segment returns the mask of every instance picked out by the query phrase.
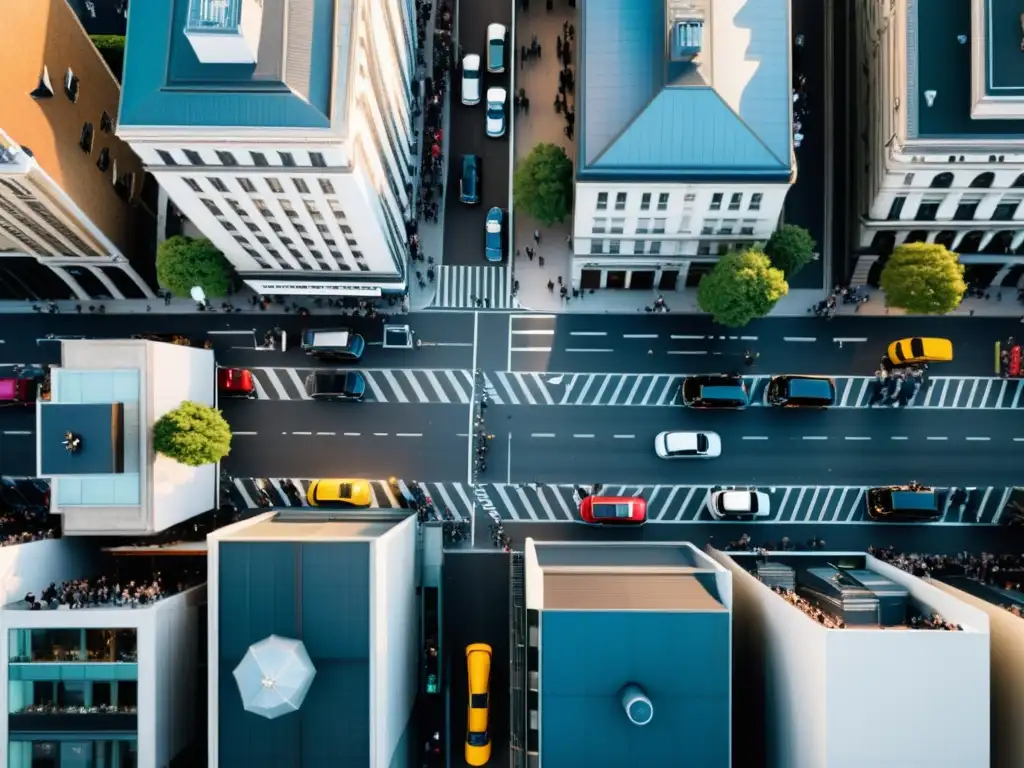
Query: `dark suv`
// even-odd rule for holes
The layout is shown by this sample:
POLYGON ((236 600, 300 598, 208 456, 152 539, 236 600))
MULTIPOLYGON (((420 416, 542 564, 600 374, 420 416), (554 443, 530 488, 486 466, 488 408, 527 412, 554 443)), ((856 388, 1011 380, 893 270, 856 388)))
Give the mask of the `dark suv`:
POLYGON ((772 376, 766 391, 767 401, 771 406, 823 408, 834 405, 836 394, 834 381, 826 377, 795 375, 772 376))
POLYGON ((870 520, 892 522, 930 522, 942 518, 942 507, 938 495, 933 489, 914 484, 910 485, 869 488, 866 494, 867 515, 870 520))
POLYGON ((307 376, 304 383, 307 394, 314 400, 321 400, 362 401, 366 391, 366 379, 359 371, 316 371, 307 376))
POLYGON ((686 377, 680 386, 680 395, 683 405, 694 408, 711 409, 745 409, 749 403, 749 392, 742 376, 731 374, 709 374, 686 377))
POLYGON ((459 192, 461 202, 468 205, 480 204, 480 165, 479 158, 475 155, 465 155, 462 159, 462 166, 459 192))

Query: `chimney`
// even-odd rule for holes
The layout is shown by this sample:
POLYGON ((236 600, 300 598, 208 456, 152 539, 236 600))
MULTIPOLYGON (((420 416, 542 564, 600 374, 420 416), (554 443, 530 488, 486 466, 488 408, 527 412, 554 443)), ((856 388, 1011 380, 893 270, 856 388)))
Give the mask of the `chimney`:
POLYGON ((649 724, 653 717, 653 705, 640 686, 634 683, 628 683, 620 693, 620 698, 627 717, 632 724, 642 726, 649 724))

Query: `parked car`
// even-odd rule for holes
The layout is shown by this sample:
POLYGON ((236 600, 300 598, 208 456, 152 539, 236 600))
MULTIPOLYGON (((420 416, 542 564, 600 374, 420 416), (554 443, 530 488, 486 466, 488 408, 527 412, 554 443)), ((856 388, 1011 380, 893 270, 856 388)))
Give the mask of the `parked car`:
POLYGON ((315 480, 311 483, 307 492, 307 500, 312 507, 342 508, 366 508, 373 505, 373 494, 369 481, 360 479, 323 479, 315 480))
POLYGON ((681 402, 687 407, 703 409, 745 409, 749 403, 749 392, 742 376, 731 374, 706 374, 686 377, 681 384, 680 391, 681 402))
POLYGON ((896 522, 931 522, 942 518, 942 504, 934 489, 914 484, 909 485, 869 488, 866 494, 866 510, 868 518, 873 521, 896 522))
POLYGON ((766 400, 769 405, 790 408, 825 408, 834 404, 836 396, 836 388, 833 380, 827 377, 800 375, 783 375, 772 377, 766 389, 766 400))
POLYGON ((468 686, 467 731, 465 746, 465 762, 471 766, 484 766, 490 759, 492 747, 489 731, 489 690, 492 648, 484 643, 474 643, 466 647, 466 655, 468 686))
POLYGON ((463 58, 462 67, 462 104, 470 106, 478 104, 481 98, 481 77, 480 68, 481 60, 478 54, 468 54, 463 58))
POLYGON ((506 26, 498 23, 493 23, 488 25, 487 30, 487 71, 493 73, 501 73, 505 71, 506 26))
POLYGON ((499 138, 505 134, 506 127, 505 106, 507 98, 507 92, 504 88, 496 87, 487 89, 486 126, 486 135, 491 138, 499 138))
POLYGON ((366 380, 362 373, 355 371, 317 371, 307 376, 304 382, 305 391, 314 400, 362 401, 366 391, 366 380))
POLYGON ((503 229, 504 213, 500 208, 494 207, 488 212, 485 223, 485 255, 488 262, 501 262, 503 257, 503 229))
POLYGON ((475 155, 465 155, 462 159, 462 171, 459 184, 460 202, 470 205, 474 205, 480 202, 479 192, 480 180, 480 167, 479 158, 475 155))
POLYGON ((888 358, 893 365, 905 365, 935 362, 949 362, 953 360, 953 346, 951 340, 940 338, 929 338, 915 337, 895 341, 888 346, 888 358))
POLYGON ((731 489, 715 491, 710 494, 707 505, 710 515, 717 519, 742 519, 765 518, 770 516, 770 498, 766 493, 752 489, 731 489))
POLYGON ((630 526, 635 525, 643 525, 646 521, 646 500, 641 497, 610 497, 588 496, 580 503, 580 515, 583 522, 594 525, 630 526))
POLYGON ((221 397, 234 398, 245 398, 252 399, 257 397, 257 392, 253 375, 250 370, 238 368, 218 368, 217 376, 219 393, 221 397))

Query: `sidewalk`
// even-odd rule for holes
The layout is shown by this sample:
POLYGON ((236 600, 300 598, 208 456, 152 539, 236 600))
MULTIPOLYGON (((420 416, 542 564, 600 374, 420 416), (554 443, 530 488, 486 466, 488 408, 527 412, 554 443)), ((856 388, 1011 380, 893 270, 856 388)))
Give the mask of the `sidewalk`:
MULTIPOLYGON (((989 299, 971 297, 965 299, 957 309, 941 317, 985 316, 990 317, 1006 316, 1018 319, 1024 324, 1024 305, 1017 300, 1016 291, 1011 288, 1000 293, 997 289, 992 292, 989 299)), ((886 307, 884 291, 868 286, 863 286, 859 289, 870 296, 869 302, 857 305, 840 305, 836 313, 843 315, 858 314, 864 316, 885 317, 914 316, 902 309, 886 307)), ((924 317, 937 317, 932 315, 917 315, 924 317)))

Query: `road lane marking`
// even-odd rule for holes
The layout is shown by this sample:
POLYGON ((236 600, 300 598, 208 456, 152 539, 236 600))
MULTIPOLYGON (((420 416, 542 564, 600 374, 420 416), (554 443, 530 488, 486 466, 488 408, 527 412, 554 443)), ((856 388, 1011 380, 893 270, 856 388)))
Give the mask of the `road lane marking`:
POLYGON ((851 383, 844 388, 843 396, 840 402, 840 407, 846 407, 848 400, 853 389, 853 382, 849 382, 851 383))
POLYGON ((631 404, 640 387, 643 378, 642 376, 638 376, 626 399, 625 404, 631 404))
POLYGON ((674 399, 676 382, 674 376, 670 375, 666 375, 667 382, 663 390, 655 403, 660 406, 669 404, 674 399))
POLYGON ((569 333, 572 336, 591 336, 600 337, 607 336, 607 332, 599 331, 573 331, 569 333))
POLYGON ((544 400, 547 405, 555 405, 554 401, 547 389, 545 381, 541 378, 541 374, 533 373, 530 375, 533 379, 537 387, 540 391, 544 400))
POLYGON ((365 372, 364 377, 372 392, 374 398, 379 402, 386 402, 387 398, 378 384, 374 379, 374 377, 367 372, 365 372))
POLYGON ((667 354, 672 355, 706 355, 709 353, 706 351, 668 351, 667 354))
POLYGON ((595 397, 595 402, 602 403, 602 396, 612 380, 612 374, 608 374, 604 375, 604 379, 601 386, 598 391, 595 397))
POLYGON ((862 502, 866 494, 865 488, 859 488, 850 509, 850 512, 845 522, 853 522, 853 518, 856 514, 857 510, 862 506, 862 502))
POLYGON ((974 399, 977 390, 980 383, 978 380, 975 380, 969 394, 967 402, 966 407, 970 408, 974 399))
POLYGON ((433 342, 432 346, 443 347, 470 347, 475 346, 470 342, 433 342))
POLYGON ((307 436, 312 434, 312 432, 308 431, 296 431, 291 433, 294 435, 300 435, 307 436))
POLYGON ((967 442, 968 441, 989 441, 992 439, 989 437, 966 437, 967 442))
POLYGON ((389 433, 378 433, 376 432, 372 434, 375 436, 388 436, 389 433))
POLYGON ((317 432, 316 435, 319 436, 334 436, 337 434, 334 432, 317 432))
POLYGON ((616 439, 635 439, 635 435, 623 434, 617 434, 612 436, 616 439))
POLYGON ((658 383, 660 377, 656 375, 652 377, 650 385, 645 394, 640 405, 647 406, 651 398, 658 383))
POLYGON ((1014 489, 1011 487, 1007 487, 1004 491, 1000 501, 996 509, 996 511, 992 521, 994 524, 998 524, 1008 502, 1011 494, 1014 489))
POLYGON ((1017 437, 1012 439, 1015 442, 1024 442, 1024 437, 1017 437))
POLYGON ((417 378, 409 370, 405 369, 402 372, 413 390, 415 396, 420 399, 420 402, 428 402, 428 398, 425 392, 421 386, 417 378))
POLYGON ((658 334, 623 334, 621 338, 628 339, 654 339, 658 338, 658 334))
MULTIPOLYGON (((819 522, 823 520, 825 514, 829 509, 832 496, 835 491, 835 487, 829 487, 828 492, 816 516, 815 521, 819 522)), ((810 522, 815 509, 809 507, 804 517, 804 522, 810 522)))
POLYGON ((511 347, 510 350, 512 352, 550 352, 552 348, 550 347, 511 347))
POLYGON ((593 434, 573 434, 573 437, 579 439, 590 439, 595 437, 595 435, 593 434))
MULTIPOLYGON (((6 435, 19 436, 26 436, 34 434, 32 431, 20 430, 11 430, 9 431, 5 431, 2 433, 6 435)), ((255 432, 249 433, 236 432, 232 434, 256 434, 255 432)))
POLYGON ((846 436, 844 439, 848 441, 870 441, 872 438, 868 436, 846 436))
POLYGON ((799 342, 803 343, 814 342, 816 341, 816 337, 783 337, 783 340, 787 342, 799 342))
POLYGON ((559 404, 561 405, 565 405, 567 404, 572 393, 572 391, 579 377, 579 374, 573 374, 569 384, 566 388, 563 396, 559 404))
POLYGON ((401 437, 423 437, 422 433, 396 433, 396 436, 401 437))
POLYGON ((964 387, 966 383, 964 380, 959 382, 953 398, 952 404, 956 404, 959 400, 964 387))
POLYGON ((937 404, 939 408, 942 408, 951 382, 947 379, 943 384, 939 400, 937 404))
MULTIPOLYGON (((697 490, 697 486, 695 486, 690 488, 685 498, 675 516, 673 520, 681 520, 687 508, 692 497, 697 490)), ((671 501, 672 496, 670 496, 668 501, 671 501)))
POLYGON ((532 433, 530 437, 537 438, 554 438, 556 434, 552 433, 532 433))
POLYGON ((858 394, 857 401, 856 399, 855 407, 861 407, 862 402, 864 398, 868 393, 868 386, 870 380, 866 379, 863 382, 858 394))
POLYGON ((891 436, 890 438, 891 440, 900 441, 905 441, 909 439, 908 437, 904 436, 891 436))
POLYGON ((865 337, 834 337, 832 341, 839 343, 866 343, 869 339, 865 337))
POLYGON ((739 340, 748 341, 757 341, 759 337, 755 336, 741 336, 740 335, 739 340))
POLYGON ((745 440, 760 441, 764 441, 768 440, 768 436, 743 436, 742 439, 745 440))
MULTIPOLYGON (((843 487, 842 492, 839 498, 834 512, 831 518, 831 522, 836 522, 843 507, 845 502, 845 499, 849 491, 849 487, 843 487)), ((824 523, 824 520, 820 521, 824 523)))
POLYGON ((401 403, 408 403, 409 399, 405 394, 395 375, 389 370, 380 371, 387 381, 395 395, 398 402, 401 403))
POLYGON ((672 501, 678 492, 681 486, 672 486, 667 499, 662 504, 655 520, 660 521, 666 516, 671 506, 672 501))
POLYGON ((521 335, 554 335, 554 329, 548 330, 517 330, 513 331, 514 334, 521 335))
POLYGON ((927 437, 928 442, 929 441, 944 441, 948 440, 948 437, 942 436, 931 436, 927 437))
POLYGON ((512 373, 518 383, 520 388, 526 399, 529 405, 537 405, 536 401, 527 387, 525 383, 523 373, 512 373))
MULTIPOLYGON (((785 508, 789 498, 792 492, 792 488, 787 487, 785 491, 784 495, 779 508, 777 520, 781 520, 784 513, 785 508)), ((795 509, 794 512, 795 515, 795 509)))
POLYGON ((803 436, 802 439, 805 440, 820 441, 824 441, 829 438, 826 436, 803 436))
POLYGON ((346 432, 342 434, 345 436, 361 436, 361 433, 357 432, 346 432))
MULTIPOLYGON (((1024 389, 1024 381, 1019 381, 1017 389, 1010 408, 1017 408, 1022 392, 1024 389)), ((1004 380, 1004 385, 1007 384, 1004 380)))
POLYGON ((669 339, 676 340, 705 340, 707 337, 700 335, 690 335, 672 334, 669 339))

